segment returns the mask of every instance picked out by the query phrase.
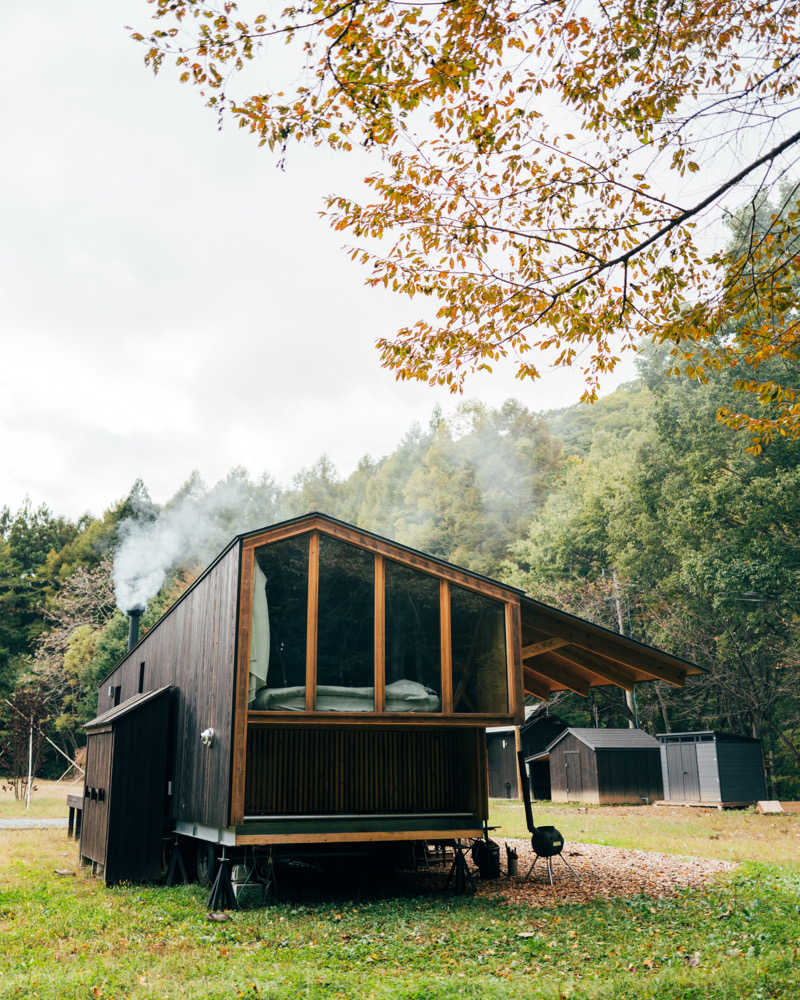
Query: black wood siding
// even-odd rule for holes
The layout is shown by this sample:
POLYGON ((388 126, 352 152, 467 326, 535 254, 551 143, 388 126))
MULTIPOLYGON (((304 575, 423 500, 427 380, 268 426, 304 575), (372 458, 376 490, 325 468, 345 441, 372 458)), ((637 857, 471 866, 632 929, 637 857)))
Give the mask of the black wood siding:
POLYGON ((106 884, 157 880, 161 872, 161 841, 166 813, 169 692, 165 692, 99 730, 89 732, 87 740, 87 764, 80 852, 82 857, 103 864, 106 884))
POLYGON ((503 797, 518 798, 516 742, 514 731, 507 733, 486 733, 489 773, 489 795, 493 797, 503 797))
POLYGON ((105 864, 107 846, 109 805, 112 781, 113 733, 110 729, 91 734, 87 741, 86 770, 84 778, 84 793, 81 826, 81 837, 80 850, 81 856, 91 861, 105 864), (97 798, 97 789, 101 790, 102 798, 97 798), (90 794, 94 789, 94 795, 90 794))
POLYGON ((169 683, 177 689, 171 723, 172 739, 169 751, 173 789, 169 812, 173 818, 220 828, 228 825, 229 812, 235 646, 240 548, 238 543, 227 552, 161 622, 157 624, 104 682, 99 691, 98 714, 106 711, 115 704, 108 690, 120 685, 122 702, 139 692, 140 663, 144 663, 144 691, 150 691, 169 683), (213 747, 202 747, 199 733, 210 726, 217 733, 213 747))
POLYGON ((652 802, 663 797, 660 755, 659 748, 645 749, 612 748, 594 750, 571 734, 567 734, 550 752, 551 798, 555 801, 583 801, 601 804, 626 803, 640 803, 645 796, 652 802))
POLYGON ((733 802, 750 802, 766 799, 766 793, 761 746, 760 742, 746 742, 722 741, 716 743, 719 772, 719 782, 722 801, 733 802))
POLYGON ((663 789, 660 754, 658 747, 651 749, 642 748, 630 749, 600 749, 596 751, 598 782, 598 799, 601 804, 626 803, 640 803, 644 797, 651 803, 663 799, 663 789))
POLYGON ((594 752, 586 745, 571 734, 567 734, 550 751, 550 766, 551 796, 553 801, 583 801, 598 802, 597 766, 594 752))
POLYGON ((525 754, 526 758, 536 755, 544 751, 555 739, 562 732, 568 728, 567 724, 555 716, 548 716, 527 723, 521 727, 520 732, 521 747, 525 754))
POLYGON ((161 840, 167 808, 167 769, 169 697, 165 694, 120 720, 114 727, 113 771, 109 815, 109 833, 105 880, 109 885, 124 881, 138 882, 156 880, 161 873, 161 840))

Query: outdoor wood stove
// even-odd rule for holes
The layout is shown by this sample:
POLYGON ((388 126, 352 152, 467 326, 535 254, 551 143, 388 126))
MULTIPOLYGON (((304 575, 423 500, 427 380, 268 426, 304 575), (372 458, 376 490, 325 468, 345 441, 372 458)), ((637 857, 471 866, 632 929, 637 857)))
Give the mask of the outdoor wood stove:
POLYGON ((530 793, 530 789, 524 756, 524 750, 519 750, 518 757, 523 799, 526 817, 526 823, 531 836, 531 842, 535 857, 524 880, 529 879, 537 862, 541 857, 546 860, 549 881, 553 886, 552 858, 559 857, 573 876, 579 881, 579 877, 563 856, 564 840, 563 835, 553 826, 544 826, 536 827, 534 823, 530 793))

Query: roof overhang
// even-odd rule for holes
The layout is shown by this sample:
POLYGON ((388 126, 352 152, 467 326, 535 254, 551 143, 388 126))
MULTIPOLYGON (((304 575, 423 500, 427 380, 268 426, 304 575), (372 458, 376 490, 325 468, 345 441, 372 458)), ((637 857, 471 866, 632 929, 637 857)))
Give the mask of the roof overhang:
POLYGON ((545 700, 552 692, 568 690, 586 697, 591 687, 613 685, 629 690, 636 684, 647 681, 660 680, 681 687, 687 676, 706 672, 698 665, 604 628, 525 596, 521 600, 523 685, 525 694, 545 700))
POLYGON ((171 685, 165 685, 157 689, 134 695, 118 705, 97 716, 89 722, 84 725, 84 729, 90 731, 113 723, 171 691, 171 685))

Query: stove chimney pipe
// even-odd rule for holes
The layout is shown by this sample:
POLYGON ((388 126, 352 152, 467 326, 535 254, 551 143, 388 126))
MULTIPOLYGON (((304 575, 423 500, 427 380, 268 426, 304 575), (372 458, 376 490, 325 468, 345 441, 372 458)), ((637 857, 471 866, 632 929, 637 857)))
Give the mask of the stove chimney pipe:
POLYGON ((138 642, 139 628, 140 618, 143 612, 144 608, 140 607, 136 607, 128 610, 129 622, 128 649, 129 653, 138 642))

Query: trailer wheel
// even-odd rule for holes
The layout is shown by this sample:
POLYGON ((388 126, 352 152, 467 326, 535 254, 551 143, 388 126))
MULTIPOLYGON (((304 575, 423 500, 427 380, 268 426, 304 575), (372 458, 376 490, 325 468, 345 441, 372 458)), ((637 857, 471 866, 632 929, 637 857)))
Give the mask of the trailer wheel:
POLYGON ((197 881, 201 886, 208 887, 212 885, 216 872, 216 852, 215 845, 204 841, 197 841, 195 855, 195 872, 197 881))

